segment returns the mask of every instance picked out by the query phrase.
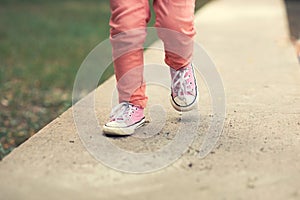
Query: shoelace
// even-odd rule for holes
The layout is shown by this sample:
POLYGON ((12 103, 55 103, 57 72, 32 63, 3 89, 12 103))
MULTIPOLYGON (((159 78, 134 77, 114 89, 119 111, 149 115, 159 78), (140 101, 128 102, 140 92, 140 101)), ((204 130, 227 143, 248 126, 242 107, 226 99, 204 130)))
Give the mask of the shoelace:
POLYGON ((110 113, 110 118, 115 120, 118 121, 124 121, 129 120, 129 119, 131 115, 134 111, 135 110, 137 110, 137 108, 133 105, 127 102, 123 102, 113 108, 111 114, 110 113))
POLYGON ((180 100, 185 100, 185 94, 192 93, 193 91, 192 87, 187 87, 190 86, 187 80, 190 78, 190 75, 185 76, 185 75, 189 69, 188 68, 184 68, 176 71, 172 80, 172 82, 173 88, 180 100))

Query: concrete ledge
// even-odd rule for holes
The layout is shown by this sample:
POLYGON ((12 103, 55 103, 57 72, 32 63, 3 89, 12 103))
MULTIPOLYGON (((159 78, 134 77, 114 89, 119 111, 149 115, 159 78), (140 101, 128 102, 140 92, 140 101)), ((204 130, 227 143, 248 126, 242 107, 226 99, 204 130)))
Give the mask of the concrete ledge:
MULTIPOLYGON (((227 118, 224 132, 214 152, 204 159, 200 160, 195 156, 203 138, 201 134, 208 128, 210 109, 205 107, 209 102, 209 96, 205 91, 200 100, 200 111, 203 117, 198 131, 199 136, 184 156, 171 166, 155 173, 138 175, 118 172, 103 165, 94 159, 83 146, 76 132, 71 108, 44 128, 5 158, 0 164, 0 190, 1 199, 145 199, 285 199, 300 199, 300 176, 299 172, 300 160, 300 69, 289 39, 284 4, 279 0, 255 0, 251 1, 233 0, 219 0, 206 5, 196 16, 197 35, 196 40, 202 44, 213 58, 223 79, 227 96, 227 118)), ((166 144, 170 139, 168 134, 161 134, 148 142, 139 140, 134 137, 110 140, 122 148, 135 149, 142 152, 166 144)), ((96 98, 97 108, 100 124, 104 124, 110 109, 110 98, 96 98)), ((150 107, 157 101, 165 103, 168 110, 168 103, 164 98, 167 93, 154 87, 147 91, 152 98, 149 103, 150 107)), ((151 59, 147 62, 163 63, 163 54, 149 51, 146 57, 151 59)), ((113 78, 103 84, 97 91, 97 95, 113 90, 114 82, 113 78)), ((206 86, 201 86, 204 91, 206 86)))

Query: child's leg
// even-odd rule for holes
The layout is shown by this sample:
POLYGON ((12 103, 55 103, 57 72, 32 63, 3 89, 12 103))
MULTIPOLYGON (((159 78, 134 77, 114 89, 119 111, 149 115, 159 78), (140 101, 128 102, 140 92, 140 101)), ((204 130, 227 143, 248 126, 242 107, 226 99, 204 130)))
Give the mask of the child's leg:
POLYGON ((158 29, 158 33, 159 37, 163 40, 166 54, 165 59, 166 64, 173 68, 173 69, 177 70, 185 66, 191 62, 192 55, 193 51, 193 41, 192 39, 195 34, 194 23, 194 16, 195 0, 154 0, 154 8, 156 15, 156 22, 155 26, 163 29, 158 29))
POLYGON ((149 4, 148 0, 110 0, 111 12, 110 27, 111 25, 110 38, 113 49, 114 68, 117 81, 117 86, 119 94, 119 102, 122 102, 126 101, 144 108, 146 106, 147 98, 145 95, 145 87, 143 77, 143 45, 146 35, 145 27, 150 17, 149 4))
POLYGON ((193 36, 195 35, 194 22, 194 14, 195 0, 154 0, 154 9, 156 13, 156 24, 158 35, 164 42, 165 54, 165 62, 170 67, 171 77, 171 94, 170 98, 172 106, 177 110, 183 112, 194 109, 196 105, 198 95, 196 81, 194 74, 193 66, 190 64, 191 62, 193 50, 193 36))

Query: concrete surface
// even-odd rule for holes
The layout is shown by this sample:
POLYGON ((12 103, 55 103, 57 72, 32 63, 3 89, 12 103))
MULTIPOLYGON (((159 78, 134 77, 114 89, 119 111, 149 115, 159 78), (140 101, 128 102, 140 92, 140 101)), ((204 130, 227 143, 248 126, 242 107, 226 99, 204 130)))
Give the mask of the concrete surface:
MULTIPOLYGON (((17 199, 177 199, 300 199, 300 69, 295 56, 293 47, 290 43, 284 3, 279 0, 218 0, 209 4, 199 11, 196 18, 197 35, 196 40, 202 44, 214 60, 222 77, 227 97, 227 116, 224 131, 214 151, 204 159, 197 158, 197 149, 201 143, 202 137, 201 132, 206 130, 209 123, 210 109, 204 106, 209 104, 209 96, 204 92, 200 99, 200 111, 203 116, 199 130, 199 137, 182 157, 172 165, 157 172, 145 174, 129 174, 116 171, 101 164, 92 157, 83 146, 76 132, 71 108, 52 122, 5 158, 0 164, 0 199, 6 200, 17 199)), ((123 148, 134 149, 141 152, 164 145, 171 137, 163 132, 154 137, 147 143, 133 137, 125 138, 108 138, 114 143, 123 148)), ((100 102, 104 107, 97 106, 100 125, 104 123, 109 112, 110 98, 98 98, 96 106, 100 102)), ((168 104, 162 96, 162 89, 149 88, 148 94, 153 96, 149 106, 159 98, 168 104)), ((99 96, 113 89, 114 79, 110 79, 97 91, 99 96)), ((162 62, 162 55, 148 56, 150 60, 162 62)))

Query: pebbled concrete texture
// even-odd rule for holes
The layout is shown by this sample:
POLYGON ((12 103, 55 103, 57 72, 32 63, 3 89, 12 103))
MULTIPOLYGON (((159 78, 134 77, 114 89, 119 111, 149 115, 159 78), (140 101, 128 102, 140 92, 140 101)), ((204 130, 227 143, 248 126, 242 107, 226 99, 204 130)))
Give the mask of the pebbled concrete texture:
MULTIPOLYGON (((15 150, 0 163, 0 199, 140 199, 283 199, 300 199, 300 68, 291 43, 290 43, 284 3, 279 0, 219 0, 208 4, 197 13, 195 23, 197 31, 196 41, 202 44, 214 61, 222 78, 226 94, 226 104, 227 112, 224 130, 214 150, 205 159, 198 159, 197 154, 203 138, 203 133, 208 129, 211 113, 209 95, 203 82, 199 79, 201 95, 199 103, 199 109, 202 117, 197 131, 198 137, 181 158, 168 167, 153 173, 141 174, 130 174, 116 171, 95 160, 84 147, 78 136, 74 122, 72 108, 64 113, 15 150)), ((151 85, 148 90, 149 98, 149 109, 158 102, 164 106, 169 116, 166 123, 167 128, 151 138, 140 140, 136 137, 122 138, 107 138, 113 143, 125 149, 140 152, 156 150, 171 141, 174 136, 173 128, 177 125, 173 121, 179 117, 171 108, 167 99, 168 91, 151 85)), ((111 95, 103 95, 113 91, 115 81, 112 77, 96 91, 96 113, 100 124, 104 124, 110 111, 111 95)), ((147 62, 163 63, 163 53, 149 50, 145 56, 147 62)))

